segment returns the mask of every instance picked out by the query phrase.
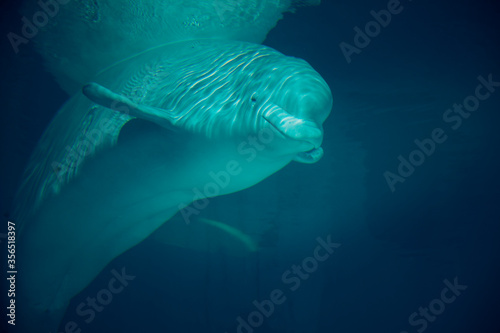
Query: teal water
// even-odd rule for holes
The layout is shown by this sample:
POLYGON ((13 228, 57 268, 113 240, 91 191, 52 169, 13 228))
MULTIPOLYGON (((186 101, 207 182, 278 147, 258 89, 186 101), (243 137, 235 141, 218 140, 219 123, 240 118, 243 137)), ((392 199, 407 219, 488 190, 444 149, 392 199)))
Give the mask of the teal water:
MULTIPOLYGON (((323 158, 315 164, 292 163, 251 188, 212 200, 199 216, 231 226, 228 231, 192 224, 198 238, 190 243, 152 236, 115 259, 83 290, 71 300, 58 331, 107 332, 165 331, 176 332, 498 332, 497 312, 499 246, 497 240, 499 228, 497 161, 499 89, 493 84, 484 86, 484 81, 500 81, 498 41, 498 10, 492 1, 463 1, 436 4, 430 1, 401 2, 402 11, 392 15, 392 21, 347 60, 339 45, 343 42, 356 46, 354 27, 363 27, 374 18, 370 12, 386 9, 389 2, 325 2, 318 7, 305 7, 284 17, 263 43, 285 54, 307 60, 328 83, 334 96, 333 111, 324 124, 323 158), (475 111, 452 112, 455 104, 469 103, 481 83, 480 96, 486 95, 475 111), (124 270, 131 278, 123 281, 123 289, 109 282, 124 270), (93 298, 102 300, 95 309, 90 304, 93 298)), ((5 222, 11 215, 12 198, 30 153, 48 122, 68 97, 44 68, 31 43, 22 46, 16 55, 5 37, 2 46, 2 99, 2 210, 5 222)), ((3 10, 2 32, 17 30, 21 22, 16 10, 17 4, 12 3, 3 10)), ((170 222, 182 222, 181 214, 170 222)))

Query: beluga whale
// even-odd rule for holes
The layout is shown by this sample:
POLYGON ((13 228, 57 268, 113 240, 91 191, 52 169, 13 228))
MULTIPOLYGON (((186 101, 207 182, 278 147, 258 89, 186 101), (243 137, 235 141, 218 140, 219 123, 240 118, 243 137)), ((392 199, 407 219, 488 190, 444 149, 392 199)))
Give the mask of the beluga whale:
POLYGON ((15 216, 18 228, 18 260, 23 269, 17 280, 20 306, 16 328, 21 332, 56 332, 70 300, 88 285, 110 261, 142 241, 179 212, 188 219, 193 217, 188 206, 195 201, 243 190, 258 183, 292 162, 315 163, 322 158, 323 124, 332 109, 332 95, 327 83, 306 61, 285 55, 260 43, 284 11, 292 9, 300 2, 240 1, 229 11, 222 11, 210 1, 167 1, 157 6, 172 21, 157 22, 147 15, 150 6, 140 3, 149 20, 134 16, 129 35, 112 42, 117 32, 109 27, 109 22, 118 17, 130 17, 126 7, 127 1, 110 1, 68 3, 40 37, 38 43, 48 67, 71 97, 56 114, 41 138, 29 162, 16 198, 15 216), (67 45, 75 39, 87 53, 73 52, 67 45), (64 29, 60 24, 72 20, 78 28, 64 29), (149 32, 142 43, 134 43, 145 30, 149 32), (220 20, 215 25, 205 17, 220 20), (95 45, 104 46, 97 52, 95 45), (125 8, 121 13, 113 8, 125 8), (218 184, 215 189, 206 184, 218 184))

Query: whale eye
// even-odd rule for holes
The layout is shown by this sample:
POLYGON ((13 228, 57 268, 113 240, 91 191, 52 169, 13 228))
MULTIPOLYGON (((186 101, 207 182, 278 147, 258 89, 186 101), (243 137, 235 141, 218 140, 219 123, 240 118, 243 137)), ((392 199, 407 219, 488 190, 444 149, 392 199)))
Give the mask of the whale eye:
POLYGON ((254 93, 253 95, 252 93, 251 100, 252 102, 256 102, 257 101, 257 97, 258 97, 256 93, 254 93))

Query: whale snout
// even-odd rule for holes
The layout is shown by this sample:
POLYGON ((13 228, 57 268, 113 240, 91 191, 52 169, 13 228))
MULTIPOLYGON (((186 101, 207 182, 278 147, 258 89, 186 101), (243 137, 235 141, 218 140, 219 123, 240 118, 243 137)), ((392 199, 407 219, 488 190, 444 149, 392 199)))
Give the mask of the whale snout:
POLYGON ((301 142, 301 145, 298 149, 303 152, 315 149, 320 148, 323 141, 323 131, 322 126, 318 124, 313 121, 307 120, 301 120, 304 122, 301 124, 297 124, 294 130, 295 132, 293 138, 299 142, 301 142))
MULTIPOLYGON (((323 149, 321 145, 323 141, 323 131, 321 125, 315 124, 317 126, 311 127, 306 125, 303 129, 299 128, 297 129, 303 131, 302 137, 303 143, 300 147, 300 150, 297 155, 292 159, 297 162, 306 163, 310 164, 319 161, 322 157, 324 153, 323 149), (311 130, 312 127, 315 130, 311 130)), ((313 121, 305 121, 311 123, 313 121)))
POLYGON ((295 147, 294 149, 299 152, 294 158, 295 161, 306 163, 316 163, 323 155, 323 150, 321 146, 323 139, 323 127, 317 121, 299 118, 293 115, 276 105, 263 115, 264 119, 269 123, 280 133, 287 138, 294 142, 295 147))
POLYGON ((315 121, 300 118, 288 112, 279 106, 274 104, 263 116, 266 121, 272 125, 275 129, 286 137, 293 140, 307 143, 313 147, 308 149, 320 147, 323 136, 323 131, 322 126, 315 121))
POLYGON ((303 128, 299 128, 298 130, 303 132, 301 136, 302 136, 303 140, 313 145, 313 148, 319 148, 321 145, 323 141, 323 131, 322 126, 315 123, 311 121, 306 120, 305 123, 311 123, 315 124, 313 125, 308 124, 303 126, 303 128))

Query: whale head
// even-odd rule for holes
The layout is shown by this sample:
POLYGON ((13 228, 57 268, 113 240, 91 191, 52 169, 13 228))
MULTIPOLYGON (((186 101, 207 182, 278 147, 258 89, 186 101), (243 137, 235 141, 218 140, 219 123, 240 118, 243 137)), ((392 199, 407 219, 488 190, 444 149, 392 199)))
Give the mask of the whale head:
MULTIPOLYGON (((255 184, 293 161, 305 163, 316 163, 322 156, 323 124, 332 109, 332 94, 327 84, 317 72, 304 60, 286 56, 275 50, 261 45, 234 41, 201 40, 176 43, 174 52, 170 45, 147 54, 147 62, 140 56, 123 64, 141 74, 147 73, 147 78, 136 77, 133 73, 129 82, 118 88, 118 94, 97 84, 91 84, 84 87, 83 92, 88 98, 99 105, 118 111, 122 109, 116 106, 125 104, 128 116, 144 119, 171 130, 192 133, 196 138, 208 139, 208 144, 202 143, 203 151, 191 154, 193 160, 188 164, 199 165, 196 174, 204 175, 213 170, 217 170, 221 161, 237 160, 242 165, 253 163, 245 169, 252 171, 239 183, 234 182, 234 188, 226 189, 232 192, 255 184), (210 156, 204 156, 202 166, 197 162, 205 152, 210 152, 210 156), (145 91, 139 99, 133 94, 137 91, 145 91)), ((112 78, 124 72, 120 66, 102 74, 112 78)), ((209 179, 198 179, 198 183, 209 181, 209 179)))
POLYGON ((276 142, 277 148, 275 153, 290 157, 295 161, 306 163, 315 163, 322 157, 323 153, 321 146, 323 139, 323 124, 332 110, 332 94, 327 84, 317 72, 305 61, 297 58, 285 57, 286 65, 279 69, 275 67, 269 70, 270 77, 260 82, 260 86, 252 96, 252 100, 256 100, 256 106, 259 110, 257 114, 265 120, 265 125, 275 131, 277 138, 276 142))
POLYGON ((177 72, 169 76, 169 83, 157 92, 162 95, 157 105, 166 110, 175 110, 176 125, 211 138, 245 137, 263 130, 272 130, 275 139, 266 145, 266 151, 278 157, 305 163, 314 163, 322 157, 323 124, 332 109, 332 94, 328 85, 320 75, 304 60, 284 55, 277 51, 265 46, 241 42, 213 41, 208 46, 205 41, 197 41, 194 50, 195 56, 179 57, 189 59, 190 63, 176 63, 177 72), (179 95, 181 90, 181 97, 172 99, 172 95, 179 95), (173 89, 178 92, 172 94, 173 89))

